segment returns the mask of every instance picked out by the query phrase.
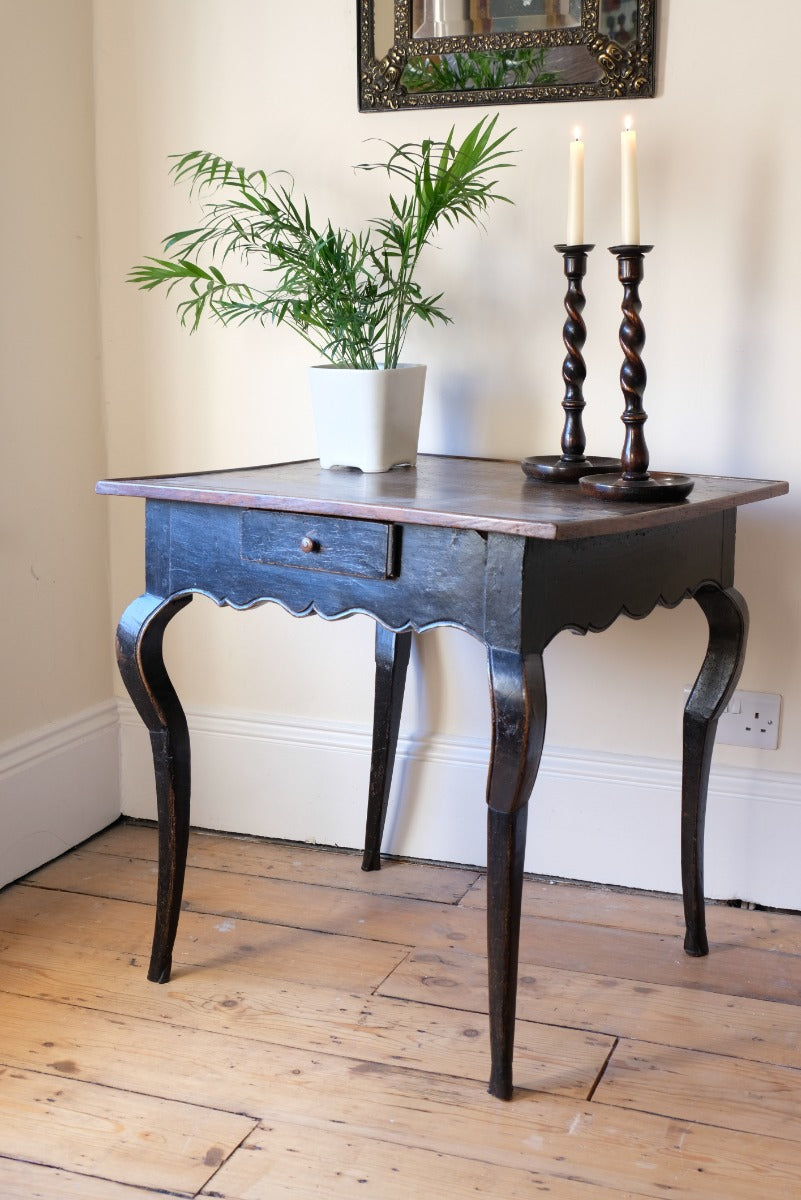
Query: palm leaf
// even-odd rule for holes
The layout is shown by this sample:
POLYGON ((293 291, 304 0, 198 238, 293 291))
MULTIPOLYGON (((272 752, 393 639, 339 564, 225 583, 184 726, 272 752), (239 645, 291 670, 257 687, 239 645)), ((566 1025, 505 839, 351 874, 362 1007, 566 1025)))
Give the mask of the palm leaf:
POLYGON ((163 257, 149 257, 132 269, 127 278, 143 290, 187 288, 187 295, 178 303, 178 319, 194 331, 206 314, 226 324, 254 321, 287 324, 332 362, 362 367, 397 364, 410 323, 417 318, 430 324, 451 321, 440 305, 441 295, 424 297, 415 278, 421 253, 442 224, 453 227, 461 221, 480 223, 491 202, 508 200, 498 192, 496 174, 513 163, 506 143, 511 131, 496 136, 496 116, 480 120, 457 145, 453 128, 444 140, 386 145, 385 161, 359 164, 361 171, 381 170, 403 186, 401 195, 389 194, 389 215, 375 218, 358 234, 327 223, 321 232, 315 227, 306 195, 296 203, 293 178, 286 171, 248 171, 225 158, 200 149, 172 157, 170 171, 175 182, 186 185, 202 216, 195 226, 170 234, 163 242, 163 257), (228 278, 218 266, 232 259, 260 266, 268 287, 228 278))

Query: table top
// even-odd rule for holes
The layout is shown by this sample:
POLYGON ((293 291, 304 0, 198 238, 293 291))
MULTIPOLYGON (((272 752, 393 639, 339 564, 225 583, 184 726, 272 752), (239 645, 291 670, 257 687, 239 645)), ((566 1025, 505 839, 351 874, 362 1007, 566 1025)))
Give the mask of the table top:
POLYGON ((611 501, 583 495, 576 485, 533 482, 524 475, 518 462, 430 455, 420 455, 415 468, 398 468, 386 473, 364 474, 355 470, 323 470, 317 460, 179 475, 103 480, 96 485, 98 493, 214 505, 339 516, 505 533, 552 540, 573 539, 681 523, 711 513, 787 493, 787 482, 710 476, 693 476, 695 487, 687 500, 660 504, 611 501))

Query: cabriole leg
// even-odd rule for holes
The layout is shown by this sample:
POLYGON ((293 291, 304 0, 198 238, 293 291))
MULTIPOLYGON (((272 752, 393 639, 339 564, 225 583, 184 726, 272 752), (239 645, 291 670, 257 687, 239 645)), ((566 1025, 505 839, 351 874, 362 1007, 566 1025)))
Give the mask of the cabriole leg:
POLYGON ((379 869, 381 845, 392 779, 412 636, 410 631, 394 633, 377 622, 375 641, 376 678, 371 767, 364 851, 362 869, 366 871, 379 869))
POLYGON ((132 603, 124 613, 117 631, 117 660, 124 683, 150 734, 156 782, 159 841, 159 858, 156 920, 148 979, 162 984, 169 979, 184 882, 189 826, 190 790, 190 747, 186 718, 164 665, 162 649, 165 628, 174 615, 189 603, 191 596, 183 596, 170 600, 145 594, 132 603))
POLYGON ((488 1092, 502 1099, 511 1098, 521 903, 528 803, 541 758, 546 723, 546 690, 541 656, 489 649, 489 661, 492 698, 493 732, 487 788, 488 815, 487 912, 490 1035, 492 1066, 488 1092))
POLYGON ((724 590, 716 586, 706 586, 694 596, 706 616, 709 627, 709 644, 703 665, 685 706, 683 729, 683 755, 681 852, 683 891, 686 931, 684 949, 691 956, 703 956, 709 952, 705 921, 703 865, 705 817, 710 766, 718 720, 736 687, 744 661, 748 629, 748 611, 742 596, 734 589, 724 590))

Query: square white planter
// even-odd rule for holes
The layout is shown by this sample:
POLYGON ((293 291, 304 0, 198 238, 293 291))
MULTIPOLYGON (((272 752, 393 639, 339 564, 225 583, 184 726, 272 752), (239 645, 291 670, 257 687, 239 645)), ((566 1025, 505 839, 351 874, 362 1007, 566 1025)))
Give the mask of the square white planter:
POLYGON ((426 370, 424 365, 402 364, 392 369, 362 370, 323 365, 310 368, 310 383, 320 462, 323 468, 349 467, 368 472, 383 472, 400 465, 414 465, 416 461, 426 370))

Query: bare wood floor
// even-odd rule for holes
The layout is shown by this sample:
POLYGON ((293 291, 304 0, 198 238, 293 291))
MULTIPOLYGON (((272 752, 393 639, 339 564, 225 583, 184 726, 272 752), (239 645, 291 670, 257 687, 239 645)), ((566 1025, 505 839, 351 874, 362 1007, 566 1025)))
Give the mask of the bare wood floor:
POLYGON ((619 1200, 642 1196, 676 1200, 796 1200, 801 1194, 801 917, 712 906, 709 915, 712 954, 703 961, 684 956, 679 901, 562 884, 527 882, 522 936, 515 1097, 508 1105, 488 1097, 483 877, 475 871, 394 862, 366 875, 352 854, 195 833, 172 982, 160 987, 145 981, 155 885, 155 831, 123 823, 0 894, 0 1196, 5 1200, 142 1200, 173 1195, 238 1200, 327 1197, 619 1200))

